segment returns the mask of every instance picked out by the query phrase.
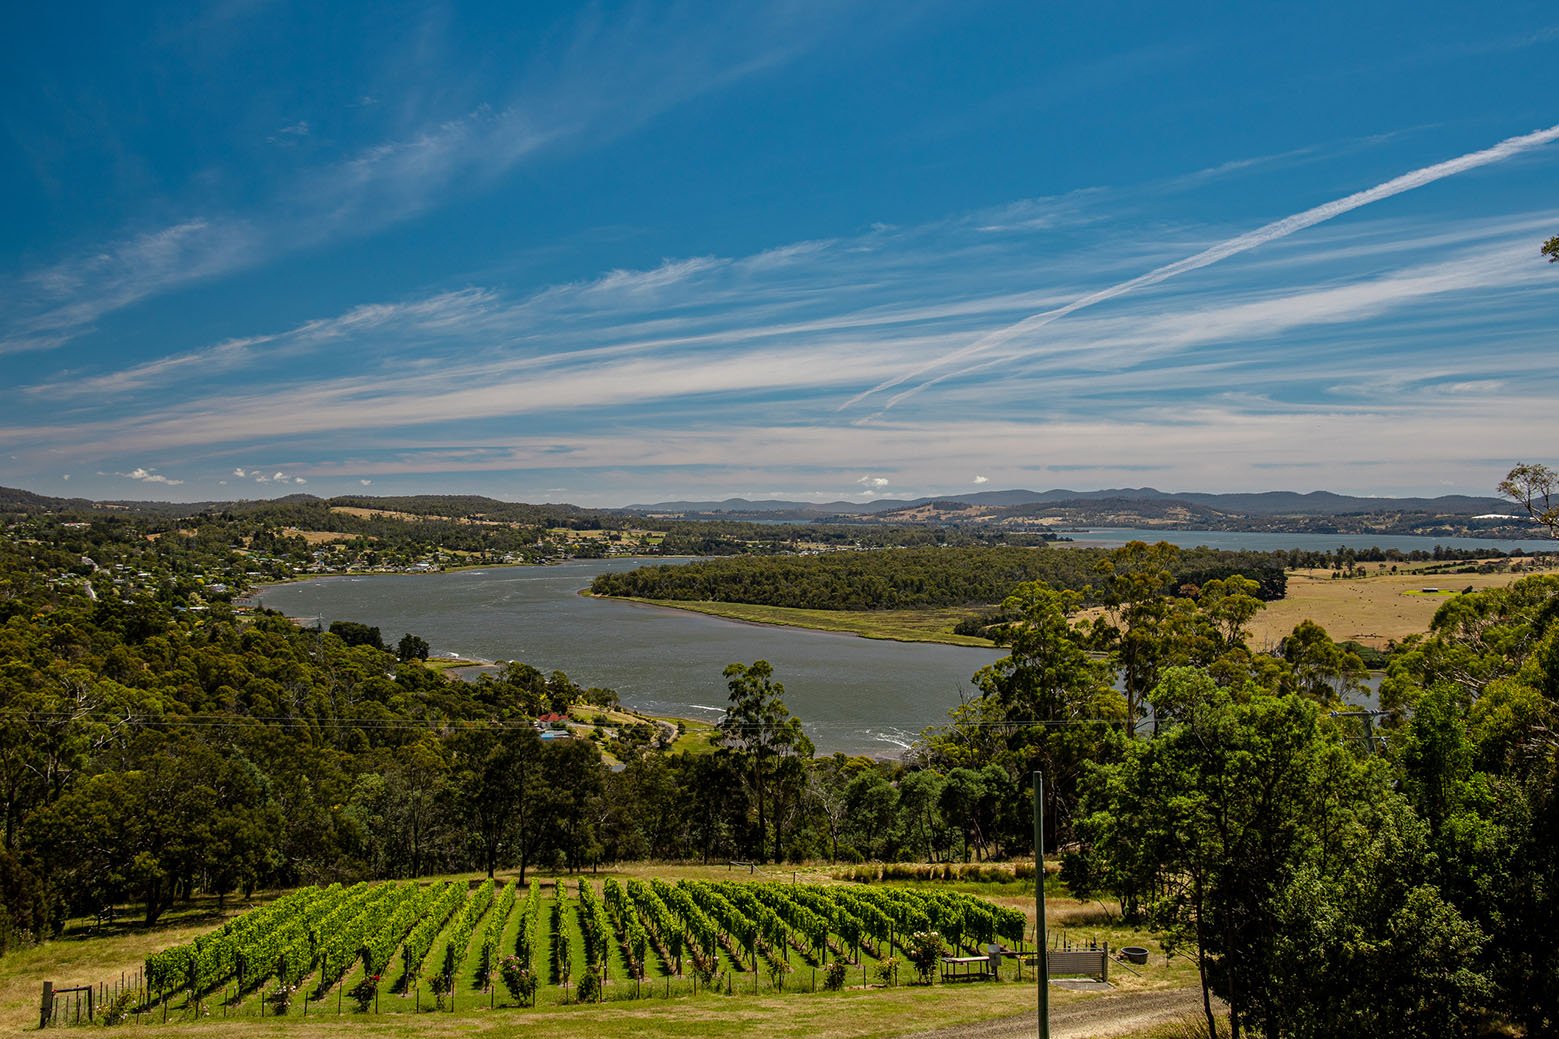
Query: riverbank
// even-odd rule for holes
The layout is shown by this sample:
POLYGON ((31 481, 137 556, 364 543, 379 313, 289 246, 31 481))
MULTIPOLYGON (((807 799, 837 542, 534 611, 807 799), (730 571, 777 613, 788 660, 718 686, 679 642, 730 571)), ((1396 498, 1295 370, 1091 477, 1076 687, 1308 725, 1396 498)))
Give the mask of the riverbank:
POLYGON ((967 647, 990 648, 994 645, 989 639, 955 634, 952 629, 961 621, 981 612, 973 608, 951 608, 916 610, 848 611, 809 609, 711 601, 664 600, 633 597, 596 597, 586 589, 581 591, 581 596, 676 609, 758 625, 799 628, 857 635, 864 638, 915 643, 932 643, 967 647))
POLYGON ((940 724, 968 691, 971 676, 1002 653, 982 644, 948 645, 918 637, 916 641, 841 636, 859 632, 818 630, 777 623, 764 624, 579 594, 598 573, 633 569, 639 561, 614 559, 431 575, 382 575, 369 579, 327 579, 290 583, 263 593, 264 606, 288 616, 353 621, 379 627, 389 642, 410 631, 427 640, 433 656, 460 660, 455 673, 469 675, 468 662, 522 660, 546 672, 562 670, 580 685, 616 689, 624 706, 655 716, 715 722, 723 715, 729 692, 722 671, 734 661, 768 660, 785 686, 787 706, 801 718, 820 753, 898 754, 928 725, 940 724))
MULTIPOLYGON (((593 739, 597 730, 609 730, 635 723, 647 723, 660 730, 662 750, 698 754, 712 753, 718 726, 703 720, 680 716, 650 713, 626 706, 604 707, 588 704, 575 704, 568 709, 566 727, 578 738, 593 739)), ((450 656, 437 656, 421 661, 422 666, 438 673, 448 681, 474 681, 479 674, 495 674, 506 666, 506 662, 450 656)), ((603 748, 602 757, 610 767, 622 764, 603 748)), ((288 617, 289 621, 300 627, 307 618, 288 617)))
MULTIPOLYGON (((235 606, 253 606, 266 590, 301 583, 332 579, 358 579, 402 576, 413 577, 531 568, 551 568, 578 561, 573 557, 542 562, 513 561, 509 562, 480 562, 389 570, 380 568, 362 569, 347 569, 338 571, 299 573, 285 577, 269 579, 250 585, 233 599, 235 606)), ((647 563, 681 561, 690 557, 646 555, 614 555, 604 558, 647 563)), ((586 562, 601 561, 587 558, 586 562)))
MULTIPOLYGON (((1524 577, 1559 571, 1559 556, 1365 564, 1346 574, 1328 569, 1289 569, 1286 597, 1268 602, 1249 624, 1251 649, 1270 653, 1299 624, 1308 619, 1322 626, 1335 639, 1382 650, 1428 630, 1435 614, 1448 598, 1460 592, 1506 586, 1524 577)), ((601 596, 597 598, 670 608, 755 624, 854 634, 866 638, 987 648, 995 645, 987 639, 953 634, 952 629, 962 620, 983 611, 977 607, 887 611, 841 611, 720 602, 601 596)), ((1078 620, 1092 620, 1103 611, 1097 606, 1080 611, 1078 620)))

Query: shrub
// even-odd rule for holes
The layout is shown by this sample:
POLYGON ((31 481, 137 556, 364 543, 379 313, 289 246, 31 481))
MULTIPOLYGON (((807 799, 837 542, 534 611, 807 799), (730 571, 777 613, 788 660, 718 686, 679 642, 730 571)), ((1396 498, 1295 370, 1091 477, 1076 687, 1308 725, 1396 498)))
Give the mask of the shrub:
POLYGON ((99 1012, 101 1023, 107 1026, 114 1026, 122 1024, 128 1019, 134 1007, 136 994, 135 990, 126 990, 115 996, 105 1003, 99 1012))
POLYGON ((440 1011, 444 1010, 446 998, 450 992, 453 984, 452 977, 440 970, 427 979, 435 999, 436 1009, 440 1011))
POLYGON ((288 1014, 297 986, 288 985, 284 982, 277 985, 265 998, 272 1008, 274 1014, 279 1016, 288 1014))
POLYGON ((941 935, 935 931, 918 931, 911 935, 905 947, 906 955, 913 965, 922 984, 930 984, 938 962, 946 950, 941 935))
POLYGON ((602 994, 602 987, 600 975, 596 968, 590 967, 581 975, 576 990, 576 995, 579 1002, 599 1002, 602 994))
POLYGON ((508 956, 500 962, 499 970, 503 983, 511 998, 522 1005, 533 1005, 539 986, 539 978, 519 956, 508 956))
POLYGON ((350 997, 355 1001, 357 1012, 366 1013, 373 1005, 377 995, 380 975, 366 975, 349 992, 350 997))
POLYGON ((847 974, 847 964, 841 959, 835 959, 826 965, 824 972, 824 989, 830 991, 840 991, 844 986, 847 974))
POLYGON ((877 979, 881 985, 886 986, 896 984, 898 970, 900 963, 898 957, 890 956, 880 961, 876 969, 877 979))

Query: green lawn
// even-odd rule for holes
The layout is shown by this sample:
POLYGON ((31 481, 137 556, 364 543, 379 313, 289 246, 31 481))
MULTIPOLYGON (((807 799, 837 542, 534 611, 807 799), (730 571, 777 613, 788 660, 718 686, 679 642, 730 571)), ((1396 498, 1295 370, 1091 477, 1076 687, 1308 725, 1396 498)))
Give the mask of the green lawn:
POLYGON ((915 610, 843 611, 795 608, 708 601, 661 600, 625 597, 625 601, 679 609, 751 623, 797 627, 859 635, 863 637, 910 642, 931 642, 965 646, 991 647, 989 639, 954 634, 952 629, 961 621, 980 612, 973 608, 948 608, 915 610))

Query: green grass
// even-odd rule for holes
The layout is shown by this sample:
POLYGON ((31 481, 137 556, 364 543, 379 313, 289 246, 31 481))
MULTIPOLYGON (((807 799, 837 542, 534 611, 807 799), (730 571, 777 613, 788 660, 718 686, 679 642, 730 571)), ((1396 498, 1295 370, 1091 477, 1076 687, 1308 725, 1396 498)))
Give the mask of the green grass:
POLYGON ((809 609, 708 601, 659 600, 624 596, 623 601, 680 609, 750 623, 795 627, 851 634, 869 638, 909 642, 929 642, 963 646, 990 647, 993 642, 984 638, 954 634, 952 629, 961 621, 981 611, 971 608, 949 608, 914 610, 844 611, 809 609))
POLYGON ((712 738, 718 730, 716 726, 709 723, 690 719, 674 719, 682 724, 683 731, 672 743, 669 752, 699 755, 713 753, 715 747, 712 738))
MULTIPOLYGON (((316 1031, 346 1027, 382 1036, 428 1036, 455 1028, 499 1035, 540 1034, 597 1039, 636 1035, 885 1036, 1031 1011, 1034 1006, 1030 967, 1016 984, 1017 964, 1009 962, 1003 983, 923 987, 906 985, 911 973, 904 967, 899 987, 882 988, 876 985, 876 960, 867 954, 849 969, 846 992, 820 992, 822 971, 794 950, 784 993, 775 993, 767 971, 732 971, 728 955, 720 958, 727 973, 719 990, 694 993, 692 976, 673 977, 651 949, 642 984, 629 977, 620 948, 614 944, 605 1004, 597 1006, 566 1005, 560 986, 543 984, 536 1008, 513 1008, 496 977, 494 991, 477 989, 473 980, 482 930, 480 922, 463 957, 452 1014, 437 1015, 426 980, 405 997, 389 993, 390 976, 381 985, 378 1014, 356 1014, 347 992, 362 976, 358 966, 308 1007, 307 1021, 299 997, 287 1017, 264 1016, 261 992, 225 1009, 220 997, 203 1001, 204 1017, 173 1000, 163 1031, 186 1035, 262 1033, 313 1038, 316 1031)), ((36 1027, 39 988, 45 978, 61 985, 116 979, 121 971, 133 974, 146 954, 205 934, 245 905, 218 912, 213 902, 203 900, 168 916, 153 929, 126 922, 89 936, 80 922, 64 938, 14 953, 0 961, 0 1030, 17 1033, 36 1027)), ((1112 981, 1128 991, 1195 985, 1193 965, 1182 956, 1166 961, 1151 934, 1120 926, 1103 907, 1054 897, 1048 914, 1052 936, 1067 935, 1072 941, 1109 940, 1112 946, 1141 943, 1156 951, 1140 977, 1112 968, 1112 981)), ((588 876, 598 891, 604 875, 718 880, 791 879, 791 870, 762 871, 757 878, 723 867, 645 865, 588 876)), ((577 916, 577 877, 564 877, 570 900, 561 935, 573 948, 574 984, 583 970, 584 954, 577 916)), ((1012 885, 912 883, 903 886, 957 887, 1021 909, 1031 905, 1028 894, 1012 885)), ((546 981, 550 935, 551 877, 543 885, 537 965, 546 981)), ((449 937, 442 933, 434 942, 422 974, 436 970, 449 937)), ((504 955, 512 954, 519 918, 517 905, 500 946, 504 955)), ((797 871, 797 879, 829 884, 826 865, 797 871)), ((1051 1000, 1061 1004, 1090 996, 1056 990, 1051 1000)), ((305 978, 303 991, 312 991, 318 978, 305 978)))

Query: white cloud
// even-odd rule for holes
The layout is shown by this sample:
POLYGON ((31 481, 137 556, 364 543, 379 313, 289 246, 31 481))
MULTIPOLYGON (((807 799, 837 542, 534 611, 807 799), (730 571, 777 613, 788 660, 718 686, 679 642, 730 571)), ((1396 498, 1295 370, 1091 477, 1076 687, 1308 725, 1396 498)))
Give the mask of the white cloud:
POLYGON ((232 475, 236 477, 243 478, 247 476, 246 470, 241 467, 235 467, 232 471, 232 475))
POLYGON ((364 478, 366 479, 359 479, 359 484, 365 487, 372 485, 373 480, 364 478))
POLYGON ((887 478, 865 475, 855 482, 871 490, 878 490, 888 486, 890 481, 887 478))
POLYGON ((988 477, 981 475, 976 475, 973 479, 973 484, 977 485, 981 485, 989 482, 988 477))
POLYGON ((64 481, 69 481, 71 477, 69 473, 62 475, 61 479, 64 481))
POLYGON ((208 380, 218 374, 249 366, 259 361, 283 358, 352 336, 390 328, 402 335, 470 334, 495 303, 495 294, 483 289, 463 289, 423 298, 391 303, 373 303, 354 306, 333 317, 311 320, 278 333, 228 339, 216 344, 101 375, 54 380, 26 387, 29 394, 54 399, 128 393, 189 379, 208 380))
POLYGON ((298 140, 310 135, 310 123, 304 119, 279 129, 267 139, 268 143, 285 145, 294 143, 298 140))
POLYGON ((143 482, 171 486, 177 486, 183 484, 183 480, 171 478, 152 469, 138 467, 127 473, 118 473, 114 475, 143 482))
POLYGON ((307 483, 307 479, 300 477, 294 477, 292 482, 298 485, 302 485, 307 483))

